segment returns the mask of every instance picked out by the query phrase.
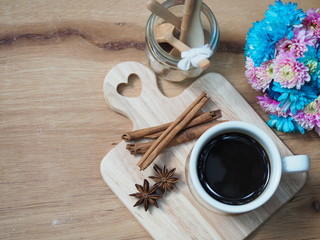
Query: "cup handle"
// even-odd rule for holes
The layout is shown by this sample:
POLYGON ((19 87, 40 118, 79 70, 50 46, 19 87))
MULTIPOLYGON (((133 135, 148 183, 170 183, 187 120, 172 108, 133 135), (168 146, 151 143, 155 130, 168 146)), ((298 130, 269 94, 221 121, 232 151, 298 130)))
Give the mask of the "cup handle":
POLYGON ((295 156, 290 156, 282 157, 282 165, 283 173, 287 173, 302 172, 308 171, 310 167, 310 161, 309 156, 305 155, 293 155, 295 156))

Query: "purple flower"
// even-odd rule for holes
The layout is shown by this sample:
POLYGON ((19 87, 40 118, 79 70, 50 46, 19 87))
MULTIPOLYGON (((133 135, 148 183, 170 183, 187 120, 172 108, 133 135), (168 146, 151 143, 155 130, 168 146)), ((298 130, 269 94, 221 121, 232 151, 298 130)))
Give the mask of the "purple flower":
POLYGON ((266 92, 264 90, 268 89, 271 82, 274 76, 273 71, 273 67, 272 60, 265 62, 259 67, 255 67, 254 64, 253 60, 247 56, 246 61, 246 69, 245 74, 248 79, 248 81, 252 86, 252 88, 258 91, 266 92))
POLYGON ((320 97, 318 97, 318 98, 309 104, 308 104, 304 110, 297 113, 298 114, 293 115, 293 117, 297 123, 307 130, 310 130, 315 129, 315 130, 320 136, 320 97))
POLYGON ((280 102, 271 98, 266 94, 263 96, 257 96, 258 99, 258 103, 264 111, 270 114, 280 116, 287 117, 290 111, 284 112, 282 107, 278 106, 280 105, 280 102))
POLYGON ((313 33, 315 37, 320 38, 320 9, 314 10, 316 9, 310 9, 307 11, 307 15, 306 17, 303 21, 303 24, 307 30, 311 30, 313 33))
POLYGON ((277 50, 279 54, 283 53, 284 52, 288 52, 292 53, 295 57, 302 57, 304 56, 304 52, 308 51, 308 47, 306 46, 315 46, 317 42, 317 38, 314 36, 312 31, 307 31, 306 29, 300 28, 295 28, 294 31, 294 36, 291 40, 286 37, 280 40, 277 45, 277 50))
POLYGON ((274 81, 280 83, 281 87, 291 88, 295 87, 299 90, 305 82, 309 82, 311 79, 309 74, 308 73, 309 69, 303 63, 299 62, 291 52, 283 52, 276 57, 274 61, 274 68, 275 76, 274 81))

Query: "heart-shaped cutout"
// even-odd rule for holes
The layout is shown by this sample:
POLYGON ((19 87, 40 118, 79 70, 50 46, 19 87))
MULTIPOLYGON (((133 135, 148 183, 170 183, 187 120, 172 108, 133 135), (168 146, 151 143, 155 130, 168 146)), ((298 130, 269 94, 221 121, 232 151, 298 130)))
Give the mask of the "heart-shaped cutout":
POLYGON ((142 84, 141 86, 141 81, 138 75, 136 74, 130 74, 128 78, 128 83, 122 83, 117 86, 117 92, 121 95, 126 97, 135 98, 140 96, 141 92, 142 84))

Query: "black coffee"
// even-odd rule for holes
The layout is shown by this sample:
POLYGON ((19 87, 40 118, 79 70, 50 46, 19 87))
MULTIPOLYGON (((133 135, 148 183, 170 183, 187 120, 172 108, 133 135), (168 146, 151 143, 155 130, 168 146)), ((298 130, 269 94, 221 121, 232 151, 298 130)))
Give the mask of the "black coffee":
POLYGON ((227 133, 213 138, 204 146, 200 153, 197 169, 200 181, 202 185, 208 194, 217 200, 224 203, 232 205, 241 205, 249 202, 256 198, 264 189, 268 182, 270 171, 270 165, 267 153, 260 144, 254 139, 244 134, 238 133, 227 133))

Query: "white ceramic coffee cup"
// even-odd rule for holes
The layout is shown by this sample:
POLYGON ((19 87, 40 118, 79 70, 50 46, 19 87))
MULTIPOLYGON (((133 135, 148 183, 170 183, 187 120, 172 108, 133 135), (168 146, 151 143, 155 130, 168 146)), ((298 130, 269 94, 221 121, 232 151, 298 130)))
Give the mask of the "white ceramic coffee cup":
POLYGON ((305 155, 286 156, 284 157, 280 156, 279 150, 269 135, 265 132, 256 126, 245 122, 237 121, 229 121, 216 125, 209 129, 198 139, 187 160, 186 171, 189 188, 194 196, 199 202, 210 210, 225 214, 235 214, 244 213, 255 209, 261 206, 271 198, 279 186, 280 180, 283 173, 290 173, 308 171, 310 162, 309 157, 305 155), (267 185, 260 195, 250 202, 240 205, 231 205, 220 202, 209 195, 202 186, 199 179, 197 171, 197 162, 202 148, 213 138, 217 136, 229 132, 236 132, 245 134, 253 138, 259 142, 268 154, 271 169, 269 179, 267 185))

